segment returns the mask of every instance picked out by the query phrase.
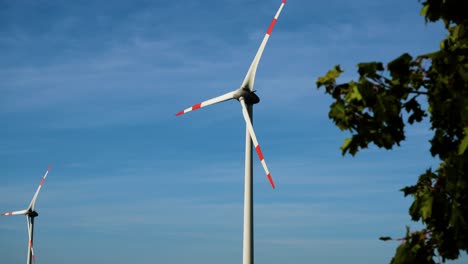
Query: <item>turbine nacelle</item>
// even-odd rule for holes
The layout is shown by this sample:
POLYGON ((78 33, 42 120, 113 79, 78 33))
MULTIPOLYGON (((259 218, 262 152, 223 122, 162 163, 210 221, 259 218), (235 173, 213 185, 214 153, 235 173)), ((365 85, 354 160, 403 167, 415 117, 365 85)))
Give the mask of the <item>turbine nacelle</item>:
POLYGON ((260 102, 260 98, 255 94, 255 91, 251 91, 250 89, 246 88, 239 88, 238 90, 234 91, 233 96, 233 98, 239 101, 242 97, 247 105, 251 105, 256 104, 260 102))
POLYGON ((38 215, 37 211, 28 211, 27 215, 32 218, 34 218, 38 216, 38 215))

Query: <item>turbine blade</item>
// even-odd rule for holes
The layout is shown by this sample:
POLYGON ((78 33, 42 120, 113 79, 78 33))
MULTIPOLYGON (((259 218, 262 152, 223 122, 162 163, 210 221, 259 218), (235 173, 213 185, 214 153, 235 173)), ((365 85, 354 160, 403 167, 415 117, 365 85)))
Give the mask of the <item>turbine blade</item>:
POLYGON ((33 197, 29 206, 29 209, 34 210, 35 203, 38 195, 47 176, 49 172, 52 167, 52 165, 50 165, 42 178, 42 179, 33 197))
POLYGON ((282 2, 268 29, 254 58, 247 73, 241 86, 241 88, 246 88, 250 90, 251 91, 253 91, 254 84, 257 67, 260 61, 262 54, 270 36, 276 23, 281 12, 283 8, 286 3, 286 0, 282 0, 282 2))
POLYGON ((242 110, 243 114, 246 124, 248 130, 253 143, 258 156, 260 160, 264 170, 273 189, 275 188, 275 185, 273 180, 269 171, 259 144, 254 131, 251 120, 248 113, 246 105, 243 98, 240 98, 240 102, 242 106, 242 110))
POLYGON ((31 249, 32 259, 35 264, 36 262, 36 257, 34 253, 33 247, 31 245, 31 249))
POLYGON ((29 211, 27 210, 19 210, 21 211, 8 212, 0 214, 3 216, 20 215, 23 215, 27 213, 29 211))
POLYGON ((232 99, 234 99, 234 93, 236 92, 230 92, 223 95, 210 99, 200 103, 194 105, 177 113, 176 116, 179 116, 188 112, 210 105, 218 103, 232 99))

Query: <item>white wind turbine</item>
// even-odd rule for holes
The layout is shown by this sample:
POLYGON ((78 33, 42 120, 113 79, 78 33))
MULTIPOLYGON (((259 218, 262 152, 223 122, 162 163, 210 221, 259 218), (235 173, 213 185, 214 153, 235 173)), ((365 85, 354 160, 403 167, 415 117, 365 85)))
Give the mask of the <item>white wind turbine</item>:
POLYGON ((225 94, 194 105, 176 114, 178 116, 199 108, 229 100, 234 99, 238 100, 242 107, 242 111, 246 124, 246 143, 245 166, 244 209, 244 223, 243 246, 243 264, 251 264, 254 262, 253 253, 253 185, 252 176, 253 172, 252 165, 252 141, 254 145, 259 158, 267 176, 273 188, 275 188, 275 185, 268 169, 254 131, 252 124, 253 105, 260 101, 259 97, 255 94, 254 85, 256 70, 267 42, 270 36, 276 22, 287 0, 283 0, 265 35, 261 44, 253 60, 241 86, 237 89, 231 92, 225 94))
POLYGON ((35 210, 35 205, 37 197, 42 186, 52 166, 53 165, 50 165, 44 175, 27 209, 22 210, 18 211, 3 213, 2 216, 21 215, 25 215, 26 217, 28 229, 28 234, 29 238, 27 258, 27 264, 30 264, 32 259, 35 263, 35 257, 33 247, 33 238, 34 222, 34 218, 38 216, 38 214, 35 210))

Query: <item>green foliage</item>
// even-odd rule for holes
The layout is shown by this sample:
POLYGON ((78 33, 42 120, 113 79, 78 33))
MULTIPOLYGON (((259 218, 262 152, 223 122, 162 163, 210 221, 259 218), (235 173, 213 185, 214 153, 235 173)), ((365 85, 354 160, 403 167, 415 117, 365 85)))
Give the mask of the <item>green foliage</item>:
POLYGON ((465 127, 464 130, 464 138, 461 143, 459 147, 459 149, 458 154, 461 155, 465 152, 468 146, 468 127, 465 127))
POLYGON ((391 264, 411 264, 415 263, 422 264, 434 264, 434 248, 429 241, 431 240, 428 236, 427 231, 417 231, 410 234, 408 227, 406 237, 401 240, 405 241, 397 248, 395 255, 391 261, 391 264))
MULTIPOLYGON (((421 15, 425 16, 426 22, 442 21, 449 34, 440 42, 440 50, 414 57, 406 53, 388 63, 386 69, 381 62, 358 63, 359 80, 337 84, 337 80, 343 71, 338 65, 317 80, 317 88, 321 88, 335 100, 330 107, 329 116, 340 130, 351 132, 351 138, 346 138, 341 148, 343 156, 347 153, 353 155, 372 144, 384 149, 391 149, 405 139, 404 127, 420 122, 425 118, 429 119, 433 133, 430 143, 430 154, 440 159, 440 165, 436 170, 429 169, 420 176, 416 184, 402 189, 405 196, 412 196, 414 200, 409 209, 409 213, 413 221, 420 221, 425 225, 425 229, 411 233, 408 230, 405 238, 399 239, 403 242, 397 249, 391 263, 435 263, 434 257, 439 256, 442 261, 458 258, 460 249, 468 253, 468 86, 468 0, 429 0, 422 3, 421 15), (428 103, 421 104, 422 100, 428 103)), ((390 237, 381 237, 380 240, 394 240, 390 237)))

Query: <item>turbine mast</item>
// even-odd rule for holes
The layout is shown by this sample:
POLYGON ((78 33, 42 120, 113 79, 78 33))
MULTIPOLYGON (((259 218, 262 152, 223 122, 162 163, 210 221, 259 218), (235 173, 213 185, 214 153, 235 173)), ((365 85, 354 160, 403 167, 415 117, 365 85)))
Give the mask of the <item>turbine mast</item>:
MULTIPOLYGON (((252 142, 249 130, 246 125, 246 136, 245 159, 244 200, 244 215, 243 238, 243 264, 254 264, 254 250, 253 237, 254 233, 253 220, 253 169, 252 146, 252 142)), ((246 106, 251 122, 253 122, 253 105, 246 105, 246 106)))

